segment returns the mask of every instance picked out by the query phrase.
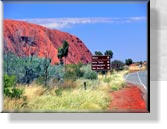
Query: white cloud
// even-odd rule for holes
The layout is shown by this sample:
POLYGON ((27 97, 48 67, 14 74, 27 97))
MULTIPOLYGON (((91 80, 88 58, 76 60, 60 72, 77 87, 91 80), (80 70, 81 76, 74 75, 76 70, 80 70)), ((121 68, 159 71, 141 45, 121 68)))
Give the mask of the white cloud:
POLYGON ((144 17, 132 17, 118 18, 102 17, 93 17, 91 18, 42 18, 26 19, 19 19, 21 20, 37 24, 39 24, 46 27, 59 29, 69 27, 76 24, 87 24, 104 23, 113 23, 117 24, 130 23, 142 21, 144 21, 147 19, 144 17))

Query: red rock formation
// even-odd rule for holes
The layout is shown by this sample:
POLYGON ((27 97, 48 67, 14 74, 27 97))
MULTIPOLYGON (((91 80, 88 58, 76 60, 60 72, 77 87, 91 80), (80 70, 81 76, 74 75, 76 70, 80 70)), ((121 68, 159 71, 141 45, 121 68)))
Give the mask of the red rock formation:
POLYGON ((66 59, 66 63, 69 64, 75 63, 76 64, 80 62, 85 63, 87 63, 91 61, 91 53, 81 40, 75 36, 68 33, 50 29, 47 28, 39 25, 28 23, 23 21, 9 20, 4 20, 4 30, 3 28, 4 34, 4 50, 5 52, 10 51, 18 55, 19 56, 26 56, 32 54, 34 54, 40 57, 44 57, 51 58, 52 62, 52 64, 59 63, 59 60, 57 56, 58 50, 58 48, 62 46, 62 41, 65 40, 69 43, 69 51, 68 56, 66 59))

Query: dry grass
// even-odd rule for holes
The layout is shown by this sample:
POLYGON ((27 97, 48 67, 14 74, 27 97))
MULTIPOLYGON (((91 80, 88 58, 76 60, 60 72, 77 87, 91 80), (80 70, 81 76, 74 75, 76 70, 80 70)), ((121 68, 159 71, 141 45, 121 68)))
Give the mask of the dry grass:
POLYGON ((3 107, 3 111, 6 112, 19 112, 24 108, 26 108, 24 107, 28 104, 27 103, 23 98, 19 99, 12 99, 8 97, 5 97, 4 100, 3 107))
POLYGON ((98 89, 98 90, 106 92, 114 90, 118 90, 124 87, 125 85, 124 75, 129 72, 126 70, 123 71, 119 71, 119 72, 114 71, 113 73, 108 72, 106 75, 99 74, 98 77, 98 79, 96 80, 82 79, 78 79, 76 82, 78 86, 76 87, 78 88, 82 88, 83 90, 83 84, 85 81, 87 85, 87 89, 98 89))
POLYGON ((127 72, 126 70, 117 72, 115 71, 111 74, 112 73, 107 73, 107 75, 99 75, 98 77, 100 81, 100 85, 99 88, 104 90, 113 91, 118 90, 124 87, 125 83, 124 76, 128 71, 127 72))
POLYGON ((36 85, 30 85, 29 87, 25 87, 24 94, 23 95, 27 97, 28 100, 30 100, 35 97, 43 95, 46 90, 46 88, 44 88, 41 86, 34 84, 36 85))
POLYGON ((123 76, 128 72, 126 71, 121 71, 119 72, 108 73, 105 75, 98 75, 98 79, 97 80, 93 80, 85 79, 81 78, 75 81, 69 80, 65 80, 64 84, 60 84, 61 88, 56 86, 48 89, 33 83, 28 87, 24 85, 20 86, 17 87, 19 88, 23 88, 24 86, 24 96, 28 99, 13 99, 5 97, 4 100, 4 111, 16 111, 23 112, 21 111, 34 112, 49 112, 47 111, 54 112, 75 112, 75 111, 79 112, 100 111, 107 111, 109 103, 111 98, 108 93, 110 92, 108 91, 113 91, 121 89, 124 85, 124 81, 123 76), (87 83, 87 89, 85 90, 83 86, 84 81, 85 82, 87 83), (55 91, 57 90, 60 89, 60 94, 56 93, 55 91))
POLYGON ((64 83, 63 83, 59 86, 64 89, 69 88, 76 88, 77 86, 76 82, 72 80, 65 80, 64 83))
POLYGON ((71 91, 66 89, 62 91, 62 95, 60 96, 44 95, 36 98, 31 101, 28 105, 30 111, 38 111, 36 112, 48 111, 53 112, 51 111, 58 112, 74 112, 79 111, 77 112, 92 111, 104 111, 107 109, 109 102, 109 98, 108 94, 98 90, 90 90, 76 89, 71 91))

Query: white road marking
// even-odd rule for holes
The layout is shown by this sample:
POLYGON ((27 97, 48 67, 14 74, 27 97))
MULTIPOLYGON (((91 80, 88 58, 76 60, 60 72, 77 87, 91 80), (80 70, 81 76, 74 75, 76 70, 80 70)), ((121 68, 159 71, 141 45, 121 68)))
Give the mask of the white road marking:
POLYGON ((128 77, 134 74, 137 74, 135 73, 130 73, 125 76, 125 80, 127 80, 128 77))
MULTIPOLYGON (((125 77, 125 81, 130 83, 134 84, 134 81, 132 81, 128 80, 128 77, 134 74, 137 74, 135 73, 129 73, 131 74, 127 74, 125 77)), ((138 84, 137 80, 136 82, 135 80, 135 84, 138 84)))
POLYGON ((125 79, 126 81, 129 75, 128 73, 125 77, 125 79))
POLYGON ((139 81, 143 86, 146 90, 146 87, 141 80, 139 76, 138 71, 137 74, 139 81))

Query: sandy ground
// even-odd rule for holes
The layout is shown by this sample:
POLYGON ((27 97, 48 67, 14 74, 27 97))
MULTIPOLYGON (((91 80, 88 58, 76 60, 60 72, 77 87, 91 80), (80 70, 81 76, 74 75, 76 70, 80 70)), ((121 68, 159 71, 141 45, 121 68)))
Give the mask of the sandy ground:
POLYGON ((109 107, 109 110, 115 112, 147 112, 147 108, 145 100, 143 98, 143 93, 141 89, 137 86, 129 83, 126 87, 118 91, 111 92, 110 95, 112 98, 112 100, 109 107))

